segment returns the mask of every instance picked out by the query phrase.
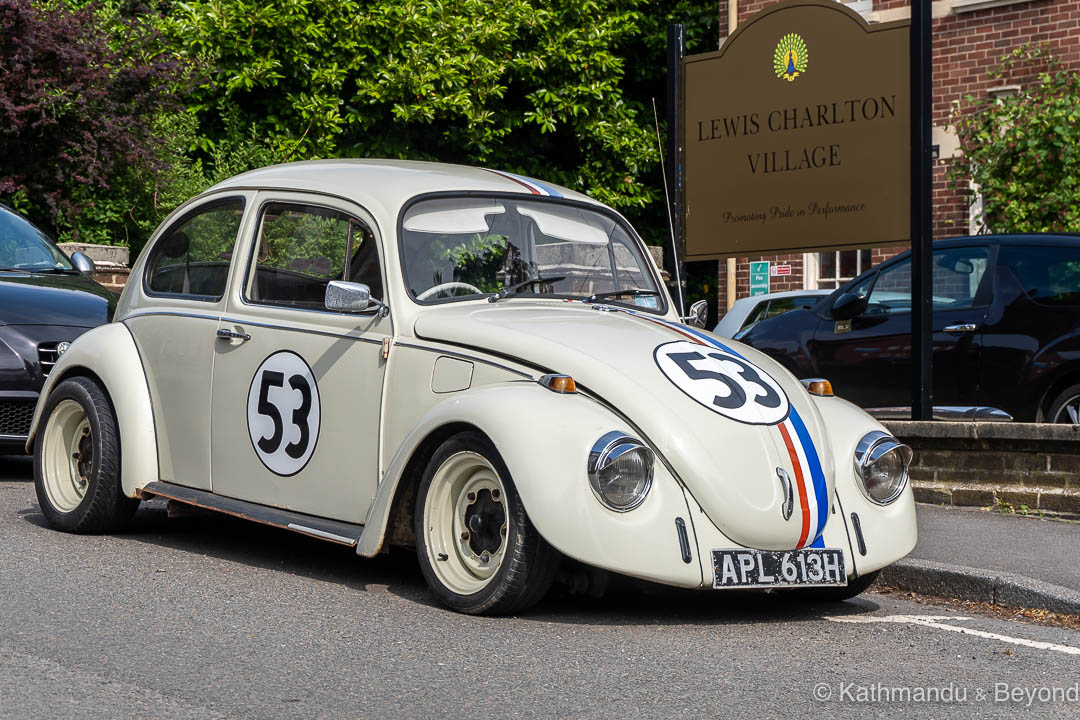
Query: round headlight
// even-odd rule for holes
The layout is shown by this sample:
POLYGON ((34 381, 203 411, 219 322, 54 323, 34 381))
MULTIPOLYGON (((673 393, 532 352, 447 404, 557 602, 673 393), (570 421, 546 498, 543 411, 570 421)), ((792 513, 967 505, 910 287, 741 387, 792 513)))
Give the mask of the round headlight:
POLYGON ((908 468, 913 456, 911 448, 901 443, 893 437, 880 431, 874 431, 864 436, 857 445, 854 458, 855 471, 861 482, 861 488, 865 496, 874 503, 884 505, 892 502, 899 497, 905 486, 908 478, 908 468))
POLYGON ((606 434, 595 443, 589 455, 588 475, 593 492, 604 505, 615 511, 622 512, 634 509, 644 501, 652 482, 654 457, 652 451, 641 442, 617 431, 606 434))

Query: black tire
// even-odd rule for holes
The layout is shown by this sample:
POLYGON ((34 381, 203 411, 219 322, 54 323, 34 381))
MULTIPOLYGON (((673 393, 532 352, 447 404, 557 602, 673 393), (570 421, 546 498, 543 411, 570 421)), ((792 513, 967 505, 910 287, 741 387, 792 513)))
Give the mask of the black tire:
MULTIPOLYGON (((521 611, 537 603, 549 590, 559 567, 560 554, 542 538, 529 519, 504 462, 492 443, 480 432, 468 431, 450 438, 437 449, 427 464, 418 487, 414 516, 417 555, 424 578, 438 600, 451 609, 468 614, 506 614, 521 611), (439 499, 454 496, 446 477, 453 469, 440 470, 451 461, 467 460, 479 456, 489 464, 505 492, 502 504, 502 520, 506 527, 500 546, 491 556, 498 555, 498 566, 488 578, 465 578, 476 586, 472 592, 465 592, 443 579, 449 565, 436 569, 436 562, 452 563, 454 568, 467 573, 470 548, 458 548, 458 542, 443 542, 446 532, 454 533, 454 527, 433 522, 431 528, 425 527, 425 517, 443 517, 439 509, 446 506, 439 499), (435 544, 447 551, 440 556, 435 544), (433 491, 433 482, 440 486, 433 491)), ((489 507, 501 504, 490 499, 498 495, 488 492, 489 507)), ((462 527, 469 525, 470 515, 462 519, 462 527)), ((472 554, 472 562, 479 562, 479 556, 472 554)), ((460 506, 460 498, 450 506, 460 506)), ((466 510, 477 507, 475 503, 467 506, 466 510)))
MULTIPOLYGON (((1049 406, 1049 410, 1046 416, 1046 421, 1053 423, 1062 423, 1075 424, 1066 406, 1077 408, 1078 403, 1080 403, 1080 384, 1075 384, 1064 389, 1049 406)), ((1080 412, 1078 412, 1078 418, 1080 418, 1080 412)))
POLYGON ((95 380, 85 377, 75 377, 62 382, 53 390, 44 407, 34 446, 34 473, 36 494, 44 516, 53 528, 67 532, 86 534, 111 532, 121 528, 129 521, 140 502, 123 494, 120 478, 121 465, 119 432, 113 408, 104 389, 95 380), (73 431, 67 434, 73 439, 66 441, 61 429, 74 425, 82 428, 82 432, 73 431), (78 444, 78 455, 70 453, 73 442, 78 444))
POLYGON ((841 602, 856 597, 865 591, 878 578, 879 570, 859 576, 845 587, 810 588, 801 589, 793 591, 794 596, 806 602, 815 603, 832 603, 841 602))

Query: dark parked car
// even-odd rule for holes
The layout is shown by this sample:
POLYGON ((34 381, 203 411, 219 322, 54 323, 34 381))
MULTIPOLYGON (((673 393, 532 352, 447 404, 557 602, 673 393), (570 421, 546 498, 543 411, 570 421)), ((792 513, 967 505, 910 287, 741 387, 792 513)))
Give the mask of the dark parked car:
MULTIPOLYGON (((1003 410, 1017 420, 1077 423, 1080 417, 1080 235, 1002 235, 958 238, 935 243, 933 253, 933 350, 934 406, 981 406, 1003 410)), ((910 253, 904 253, 866 272, 841 287, 809 309, 796 310, 759 322, 741 340, 775 357, 799 377, 822 377, 831 381, 836 394, 870 410, 889 408, 894 414, 906 411, 911 404, 910 253)))
POLYGON ((87 330, 111 320, 117 296, 87 276, 94 271, 93 261, 80 253, 68 257, 39 229, 9 208, 0 204, 0 453, 22 453, 38 394, 50 370, 69 343, 87 330))

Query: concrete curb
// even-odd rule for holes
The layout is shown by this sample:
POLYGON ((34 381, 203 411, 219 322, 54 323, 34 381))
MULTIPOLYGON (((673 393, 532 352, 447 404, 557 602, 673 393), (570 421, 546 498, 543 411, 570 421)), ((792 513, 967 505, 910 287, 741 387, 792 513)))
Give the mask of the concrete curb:
POLYGON ((909 558, 882 569, 877 582, 903 590, 922 594, 1009 606, 1046 610, 1059 613, 1080 614, 1080 592, 1019 575, 909 558))

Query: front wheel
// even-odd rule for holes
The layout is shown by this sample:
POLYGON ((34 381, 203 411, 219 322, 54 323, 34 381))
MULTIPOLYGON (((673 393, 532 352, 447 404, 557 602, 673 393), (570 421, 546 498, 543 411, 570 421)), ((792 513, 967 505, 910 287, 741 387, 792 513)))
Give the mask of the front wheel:
POLYGON ((49 396, 42 414, 42 426, 37 433, 34 449, 35 488, 39 504, 49 524, 56 529, 76 533, 94 533, 107 532, 123 527, 140 503, 123 495, 120 480, 120 456, 119 431, 112 407, 103 388, 91 378, 76 377, 61 382, 49 396))
POLYGON ((804 601, 812 603, 820 602, 825 603, 840 602, 853 598, 867 590, 879 576, 879 571, 874 571, 860 576, 846 586, 840 587, 805 588, 792 591, 795 596, 804 601))
POLYGON ((538 602, 549 589, 558 567, 559 555, 539 534, 529 520, 507 468, 490 440, 478 432, 464 432, 449 439, 434 453, 419 484, 414 521, 418 556, 422 572, 429 586, 440 602, 457 611, 469 614, 504 614, 522 610, 538 602))

